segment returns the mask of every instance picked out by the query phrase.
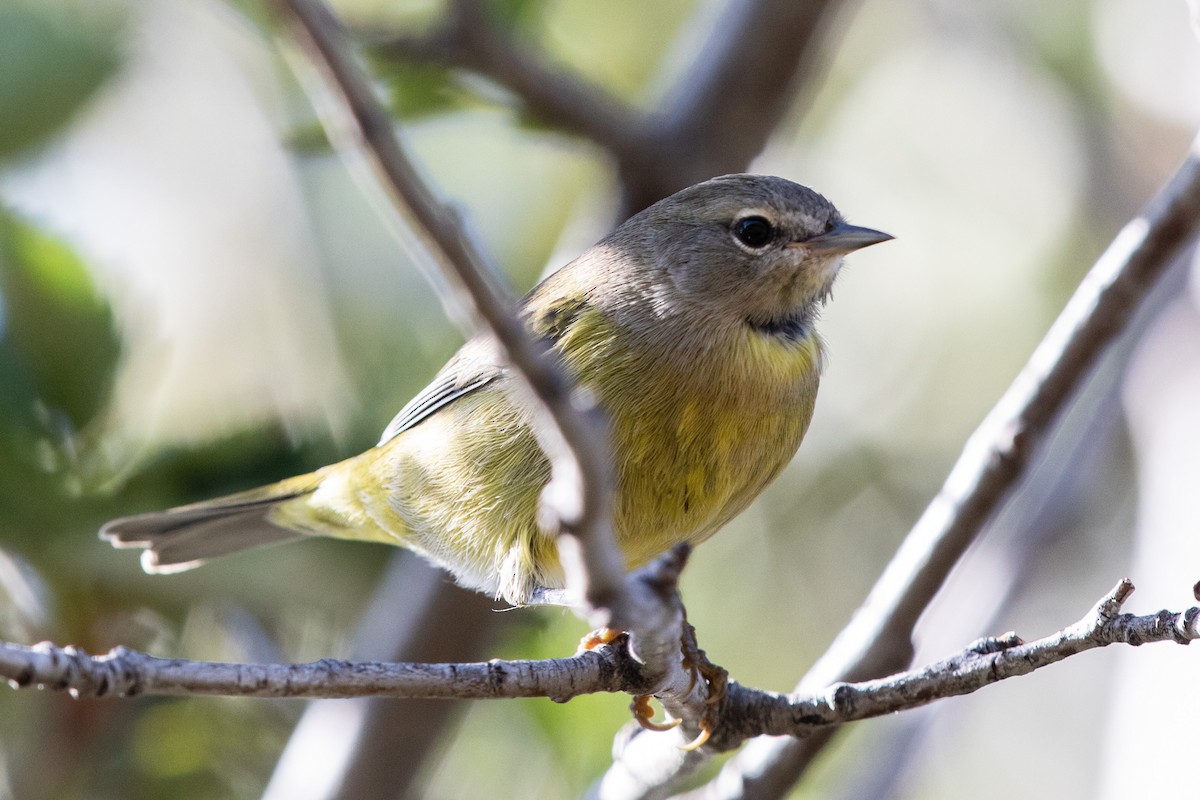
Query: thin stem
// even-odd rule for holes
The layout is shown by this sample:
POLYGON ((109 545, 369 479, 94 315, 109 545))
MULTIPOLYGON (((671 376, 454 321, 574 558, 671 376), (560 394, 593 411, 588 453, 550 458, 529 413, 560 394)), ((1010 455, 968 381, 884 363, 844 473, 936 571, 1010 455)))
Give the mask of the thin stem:
POLYGON ((338 119, 326 121, 333 139, 341 141, 346 130, 355 134, 398 210, 413 222, 413 230, 446 277, 458 306, 466 310, 476 327, 492 333, 506 357, 526 383, 540 418, 535 428, 552 467, 551 491, 542 494, 561 533, 579 543, 562 554, 578 553, 583 561, 577 565, 565 564, 568 574, 581 579, 585 585, 569 587, 588 603, 598 621, 607 624, 609 616, 624 618, 632 615, 625 609, 623 561, 611 527, 611 481, 608 464, 607 428, 595 406, 573 390, 549 353, 526 332, 517 315, 514 303, 494 286, 487 276, 497 274, 484 254, 466 234, 457 214, 432 195, 397 139, 391 120, 350 53, 343 30, 328 8, 314 0, 282 0, 281 5, 296 37, 340 99, 338 119))

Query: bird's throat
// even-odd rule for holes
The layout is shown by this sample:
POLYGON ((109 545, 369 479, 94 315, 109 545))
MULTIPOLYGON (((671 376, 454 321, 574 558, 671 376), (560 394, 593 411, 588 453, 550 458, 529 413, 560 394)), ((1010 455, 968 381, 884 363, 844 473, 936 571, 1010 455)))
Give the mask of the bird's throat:
POLYGON ((745 322, 751 329, 763 335, 792 342, 800 340, 808 336, 812 329, 813 319, 812 309, 800 309, 793 312, 779 316, 763 318, 755 317, 747 317, 745 322))

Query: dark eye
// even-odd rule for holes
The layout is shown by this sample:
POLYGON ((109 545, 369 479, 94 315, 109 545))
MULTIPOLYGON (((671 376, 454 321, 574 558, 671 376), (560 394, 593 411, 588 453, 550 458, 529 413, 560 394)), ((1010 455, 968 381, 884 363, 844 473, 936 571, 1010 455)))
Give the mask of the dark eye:
POLYGON ((733 232, 737 239, 747 246, 755 249, 762 248, 770 242, 774 234, 774 228, 765 218, 757 216, 749 216, 736 221, 733 226, 733 232))

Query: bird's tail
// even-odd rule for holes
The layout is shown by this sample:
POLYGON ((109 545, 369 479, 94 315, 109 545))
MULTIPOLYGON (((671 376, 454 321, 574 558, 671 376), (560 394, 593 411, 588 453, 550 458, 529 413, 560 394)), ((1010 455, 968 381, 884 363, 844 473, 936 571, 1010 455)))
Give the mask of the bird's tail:
POLYGON ((307 496, 315 490, 324 475, 319 471, 236 494, 172 509, 115 519, 105 524, 100 531, 100 537, 120 548, 143 548, 142 566, 149 573, 170 573, 193 568, 209 558, 300 537, 300 532, 281 527, 271 521, 271 511, 281 504, 307 496))

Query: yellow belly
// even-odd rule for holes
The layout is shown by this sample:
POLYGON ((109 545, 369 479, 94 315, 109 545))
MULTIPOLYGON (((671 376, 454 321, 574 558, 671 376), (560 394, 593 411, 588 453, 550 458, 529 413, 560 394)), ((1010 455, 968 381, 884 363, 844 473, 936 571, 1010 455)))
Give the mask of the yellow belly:
POLYGON ((813 412, 820 371, 820 345, 815 339, 804 343, 778 343, 748 331, 744 338, 735 342, 735 353, 721 360, 722 368, 696 369, 693 364, 655 383, 644 397, 655 410, 649 414, 640 402, 612 402, 618 485, 616 524, 618 538, 630 567, 638 566, 680 542, 700 543, 746 507, 792 458, 806 431, 813 412))

